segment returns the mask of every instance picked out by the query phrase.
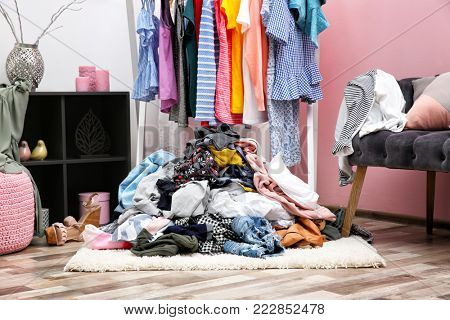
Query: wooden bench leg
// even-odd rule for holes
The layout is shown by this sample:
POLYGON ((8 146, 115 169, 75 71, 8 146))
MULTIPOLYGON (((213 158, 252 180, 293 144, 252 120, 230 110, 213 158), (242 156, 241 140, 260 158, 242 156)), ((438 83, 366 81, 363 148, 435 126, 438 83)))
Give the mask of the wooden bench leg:
POLYGON ((435 182, 436 172, 432 171, 427 171, 427 180, 426 201, 426 226, 427 234, 431 235, 433 230, 433 224, 434 218, 433 220, 434 209, 435 187, 435 182))
POLYGON ((348 237, 350 233, 352 222, 356 212, 363 184, 367 169, 367 166, 357 166, 356 176, 353 182, 352 188, 347 207, 345 213, 344 223, 341 232, 344 237, 348 237))

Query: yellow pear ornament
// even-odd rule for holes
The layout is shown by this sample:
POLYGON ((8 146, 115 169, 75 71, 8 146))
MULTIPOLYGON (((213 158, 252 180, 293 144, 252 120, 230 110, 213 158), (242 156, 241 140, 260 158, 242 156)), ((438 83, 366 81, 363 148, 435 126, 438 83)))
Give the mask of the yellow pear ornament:
POLYGON ((31 159, 34 160, 44 160, 47 156, 48 154, 47 149, 43 140, 38 140, 36 147, 33 150, 31 154, 31 159))

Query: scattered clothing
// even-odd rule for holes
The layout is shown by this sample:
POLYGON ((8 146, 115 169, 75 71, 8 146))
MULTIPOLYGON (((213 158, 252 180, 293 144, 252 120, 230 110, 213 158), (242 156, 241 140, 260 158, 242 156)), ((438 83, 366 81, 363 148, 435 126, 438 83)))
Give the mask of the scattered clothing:
POLYGON ((218 164, 220 168, 223 168, 227 166, 232 165, 242 166, 244 165, 243 160, 239 153, 238 154, 236 149, 233 149, 225 148, 221 150, 217 150, 212 146, 208 147, 208 148, 211 152, 213 156, 214 161, 218 164))
POLYGON ((212 233, 213 227, 212 225, 204 224, 192 224, 194 225, 182 226, 176 226, 178 225, 168 227, 165 231, 164 229, 164 234, 170 233, 174 233, 182 235, 191 236, 196 237, 199 241, 203 241, 203 242, 211 239, 212 237, 212 233))
POLYGON ((354 225, 351 226, 350 235, 359 236, 370 244, 372 244, 374 239, 374 236, 370 231, 363 227, 358 225, 353 224, 354 225))
POLYGON ((195 128, 194 133, 195 139, 188 142, 186 146, 185 155, 188 159, 191 155, 199 146, 213 146, 217 150, 221 150, 231 146, 240 139, 240 135, 233 130, 228 124, 221 124, 215 128, 211 128, 201 127, 195 128))
POLYGON ((175 164, 174 176, 173 179, 178 185, 182 185, 191 181, 202 180, 207 180, 213 183, 220 176, 219 171, 220 169, 218 165, 214 160, 212 153, 204 147, 198 147, 190 156, 189 158, 186 157, 181 161, 175 164))
POLYGON ((199 241, 199 252, 202 253, 213 254, 220 253, 224 252, 224 245, 227 240, 239 241, 240 238, 235 234, 231 227, 233 219, 229 218, 224 218, 218 214, 206 214, 193 218, 184 218, 173 221, 175 225, 187 226, 190 224, 207 224, 212 226, 212 236, 210 240, 204 241, 199 241))
POLYGON ((238 242, 230 240, 226 241, 224 245, 224 252, 234 254, 257 258, 269 257, 283 253, 284 249, 280 242, 279 237, 275 234, 274 234, 270 223, 266 219, 258 217, 236 217, 232 223, 232 229, 240 238, 242 242, 238 242))
POLYGON ((155 172, 167 162, 175 158, 176 157, 172 154, 163 150, 158 150, 150 155, 142 161, 139 165, 134 168, 122 182, 119 186, 118 195, 119 200, 119 204, 115 210, 117 212, 122 212, 126 209, 132 207, 134 203, 133 200, 136 190, 139 184, 142 179, 150 174, 155 172))
POLYGON ((352 138, 357 134, 362 137, 370 133, 382 130, 388 130, 394 132, 401 132, 404 128, 406 124, 406 114, 403 113, 405 102, 402 92, 397 82, 393 76, 381 70, 375 69, 358 76, 349 82, 345 88, 344 99, 341 105, 335 131, 335 138, 336 142, 332 150, 333 155, 338 156, 340 185, 344 186, 353 182, 354 174, 346 156, 353 154, 352 138))
POLYGON ((220 188, 225 186, 233 182, 237 182, 245 190, 250 192, 255 191, 255 187, 253 183, 253 176, 254 172, 252 168, 247 164, 243 165, 245 166, 231 165, 220 171, 220 176, 215 182, 211 183, 211 188, 220 188))
POLYGON ((237 147, 239 147, 246 153, 258 154, 258 152, 260 149, 259 144, 255 139, 249 138, 241 138, 240 140, 235 142, 234 145, 237 147))
POLYGON ((136 189, 133 199, 133 205, 122 213, 118 219, 120 223, 132 216, 141 213, 145 213, 149 215, 157 216, 161 214, 161 210, 157 207, 160 197, 158 189, 156 185, 157 181, 161 179, 167 179, 172 177, 174 173, 174 163, 168 162, 162 167, 161 167, 155 172, 143 178, 139 183, 136 189))
POLYGON ((344 222, 345 214, 345 210, 341 208, 334 212, 335 216, 336 216, 336 220, 332 222, 328 221, 327 221, 325 226, 321 231, 322 234, 325 235, 327 240, 337 240, 341 238, 342 238, 341 230, 344 222))
POLYGON ((124 249, 131 249, 132 247, 131 242, 125 241, 112 241, 112 234, 103 231, 99 229, 92 225, 86 225, 84 230, 82 234, 82 239, 83 237, 85 247, 94 250, 101 250, 124 249))
POLYGON ((172 201, 171 210, 164 213, 164 216, 169 219, 175 217, 181 218, 185 217, 198 216, 204 214, 206 209, 207 203, 209 196, 210 189, 207 180, 203 180, 201 181, 194 181, 181 185, 179 189, 174 193, 172 197, 172 201))
POLYGON ((155 235, 162 232, 167 228, 173 225, 173 223, 169 220, 163 217, 156 217, 151 220, 151 221, 145 228, 150 234, 155 235))
POLYGON ((162 226, 158 232, 164 231, 164 228, 173 224, 170 220, 166 219, 162 220, 155 217, 144 214, 139 214, 131 217, 119 224, 114 232, 112 236, 112 240, 117 241, 121 240, 128 241, 134 241, 142 230, 147 228, 151 228, 153 221, 158 227, 162 226))
MULTIPOLYGON (((280 155, 276 155, 268 165, 267 171, 269 175, 286 195, 298 203, 304 208, 313 210, 317 207, 317 203, 319 196, 311 187, 296 176, 292 174, 289 170, 285 165, 280 155)), ((317 217, 314 219, 322 219, 321 217, 317 217)))
POLYGON ((281 239, 281 243, 284 247, 288 248, 305 247, 310 246, 317 247, 321 247, 324 241, 324 237, 316 224, 312 220, 304 218, 299 218, 297 223, 294 224, 287 229, 277 230, 276 232, 281 239))
POLYGON ((276 156, 269 165, 269 173, 261 160, 258 156, 251 154, 247 154, 246 157, 252 167, 255 171, 254 178, 254 183, 258 192, 270 199, 278 202, 290 213, 297 216, 312 219, 321 219, 333 221, 335 217, 328 209, 317 204, 318 195, 306 184, 296 176, 292 175, 283 163, 280 155, 276 156))
POLYGON ((218 189, 212 190, 208 204, 207 213, 215 213, 227 218, 232 218, 240 216, 261 217, 270 221, 287 220, 292 220, 295 218, 287 212, 281 205, 280 203, 269 199, 258 193, 254 192, 246 192, 238 183, 233 183, 225 187, 218 189))
POLYGON ((153 236, 144 228, 137 238, 136 245, 131 250, 131 252, 138 256, 173 256, 178 254, 198 252, 198 239, 192 236, 186 236, 174 233, 165 234, 152 241, 153 236))
POLYGON ((179 187, 176 184, 176 183, 168 179, 158 179, 156 183, 156 185, 160 194, 159 200, 157 206, 158 209, 169 211, 171 210, 172 200, 173 193, 178 190, 179 187))

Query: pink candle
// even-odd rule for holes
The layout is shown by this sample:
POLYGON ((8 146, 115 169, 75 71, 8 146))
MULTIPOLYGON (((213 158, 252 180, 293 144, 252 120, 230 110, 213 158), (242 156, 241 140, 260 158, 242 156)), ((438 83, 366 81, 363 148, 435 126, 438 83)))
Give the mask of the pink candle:
POLYGON ((89 91, 90 81, 89 77, 77 77, 75 83, 77 92, 87 92, 89 91))
POLYGON ((109 71, 105 70, 97 70, 96 73, 96 91, 101 92, 109 92, 110 90, 110 86, 109 71))
POLYGON ((82 77, 88 77, 90 81, 89 82, 89 91, 96 91, 96 67, 94 66, 79 66, 79 76, 82 77))

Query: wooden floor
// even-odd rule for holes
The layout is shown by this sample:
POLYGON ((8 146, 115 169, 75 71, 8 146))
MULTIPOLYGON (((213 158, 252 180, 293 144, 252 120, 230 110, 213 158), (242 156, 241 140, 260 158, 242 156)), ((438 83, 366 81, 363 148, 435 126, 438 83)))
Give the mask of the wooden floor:
POLYGON ((101 273, 66 273, 62 271, 65 264, 78 248, 80 244, 72 243, 62 247, 48 247, 40 241, 36 241, 27 249, 18 253, 0 257, 0 299, 450 299, 450 231, 436 230, 434 236, 426 236, 424 227, 411 226, 358 218, 356 222, 363 225, 376 234, 375 246, 387 261, 387 267, 378 269, 291 270, 258 270, 177 272, 169 271, 101 273))

